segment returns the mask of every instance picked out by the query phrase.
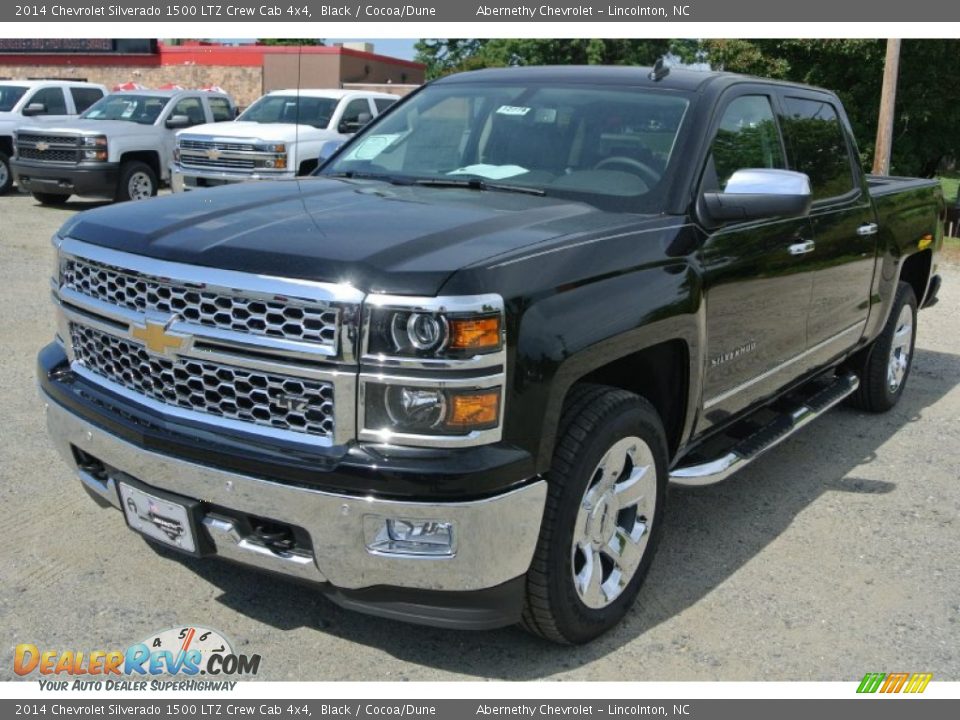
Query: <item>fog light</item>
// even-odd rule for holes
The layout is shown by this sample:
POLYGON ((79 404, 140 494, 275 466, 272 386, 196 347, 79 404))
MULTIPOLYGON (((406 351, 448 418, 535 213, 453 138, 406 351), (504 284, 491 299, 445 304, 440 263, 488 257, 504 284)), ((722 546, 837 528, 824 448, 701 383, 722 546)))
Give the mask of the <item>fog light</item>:
POLYGON ((442 557, 455 555, 453 524, 449 522, 427 519, 385 518, 367 515, 364 519, 364 532, 367 549, 370 553, 442 557))

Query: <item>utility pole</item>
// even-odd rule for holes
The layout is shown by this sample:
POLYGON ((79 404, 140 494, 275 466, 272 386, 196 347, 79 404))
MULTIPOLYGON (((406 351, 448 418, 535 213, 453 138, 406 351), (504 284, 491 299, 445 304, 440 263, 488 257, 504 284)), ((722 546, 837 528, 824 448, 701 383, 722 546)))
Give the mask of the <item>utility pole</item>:
POLYGON ((901 39, 887 39, 886 54, 875 149, 875 154, 872 172, 878 175, 889 175, 895 112, 895 103, 899 66, 901 39))

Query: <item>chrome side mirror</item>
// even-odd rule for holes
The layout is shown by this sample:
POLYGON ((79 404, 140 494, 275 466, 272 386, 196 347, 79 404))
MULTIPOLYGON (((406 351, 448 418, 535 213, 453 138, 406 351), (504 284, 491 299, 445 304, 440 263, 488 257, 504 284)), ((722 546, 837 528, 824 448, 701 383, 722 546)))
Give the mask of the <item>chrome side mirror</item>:
POLYGON ((812 202, 812 194, 808 175, 794 171, 758 168, 737 170, 730 178, 723 192, 709 192, 702 194, 703 210, 713 221, 742 221, 782 217, 786 218, 807 216, 812 202))

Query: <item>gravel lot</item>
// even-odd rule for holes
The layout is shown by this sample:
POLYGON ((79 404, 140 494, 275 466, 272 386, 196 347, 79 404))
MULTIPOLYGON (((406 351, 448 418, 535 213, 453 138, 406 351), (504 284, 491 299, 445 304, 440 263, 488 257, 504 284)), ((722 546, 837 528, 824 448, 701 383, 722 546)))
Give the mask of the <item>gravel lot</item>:
POLYGON ((866 671, 925 671, 940 679, 960 680, 960 482, 960 266, 945 266, 941 304, 921 314, 916 358, 907 393, 894 412, 872 417, 844 408, 834 411, 724 484, 700 490, 673 490, 669 499, 666 535, 638 603, 625 624, 586 648, 557 648, 512 629, 486 633, 442 632, 345 612, 307 588, 214 561, 171 562, 127 530, 119 513, 95 507, 49 445, 35 391, 34 355, 54 334, 48 299, 49 237, 70 214, 96 204, 77 201, 62 209, 43 208, 26 195, 0 197, 0 335, 6 344, 0 380, 8 420, 0 438, 0 517, 14 540, 0 546, 0 638, 7 649, 0 663, 0 680, 12 677, 12 648, 21 641, 49 648, 93 650, 125 647, 157 630, 192 623, 220 629, 241 652, 262 654, 262 679, 320 680, 565 679, 596 680, 859 680, 866 671))

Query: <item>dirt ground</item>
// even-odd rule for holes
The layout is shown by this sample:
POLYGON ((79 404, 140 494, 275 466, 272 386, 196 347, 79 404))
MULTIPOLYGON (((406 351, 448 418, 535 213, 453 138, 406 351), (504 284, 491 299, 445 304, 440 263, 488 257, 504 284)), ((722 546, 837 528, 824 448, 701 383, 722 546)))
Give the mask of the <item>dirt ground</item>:
POLYGON ((21 641, 58 649, 121 649, 153 632, 191 623, 221 630, 240 652, 262 654, 261 679, 318 680, 570 679, 591 680, 858 680, 868 671, 931 671, 936 679, 960 680, 960 481, 960 265, 942 265, 941 303, 921 313, 915 364, 905 396, 893 413, 875 417, 840 407, 723 484, 699 490, 673 490, 669 496, 665 538, 635 609, 619 628, 585 648, 556 648, 514 629, 480 633, 434 630, 342 611, 311 589, 215 561, 174 561, 158 554, 126 527, 120 514, 94 505, 48 443, 35 387, 34 355, 53 335, 53 313, 48 298, 52 232, 72 213, 92 204, 72 201, 64 210, 41 207, 26 195, 0 197, 0 336, 5 344, 0 381, 7 418, 0 439, 0 519, 10 535, 0 548, 0 639, 7 649, 0 663, 0 679, 12 678, 12 648, 21 641))

